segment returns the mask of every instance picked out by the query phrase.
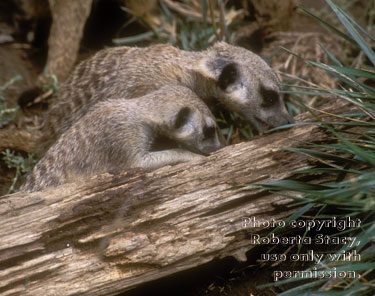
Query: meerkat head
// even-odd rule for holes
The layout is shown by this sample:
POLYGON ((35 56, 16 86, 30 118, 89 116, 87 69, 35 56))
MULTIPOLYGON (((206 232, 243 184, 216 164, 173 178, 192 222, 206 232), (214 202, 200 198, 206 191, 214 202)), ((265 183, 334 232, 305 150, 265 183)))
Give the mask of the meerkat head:
POLYGON ((206 155, 219 149, 223 146, 219 139, 218 128, 214 119, 192 106, 179 106, 177 111, 169 123, 168 132, 168 136, 186 149, 199 154, 206 155))
POLYGON ((266 62, 257 55, 243 48, 230 45, 224 42, 218 42, 211 48, 206 51, 204 57, 200 60, 199 69, 204 76, 214 80, 216 95, 221 102, 231 110, 236 112, 253 125, 257 130, 262 131, 282 125, 294 122, 286 109, 281 92, 280 83, 276 75, 266 62))

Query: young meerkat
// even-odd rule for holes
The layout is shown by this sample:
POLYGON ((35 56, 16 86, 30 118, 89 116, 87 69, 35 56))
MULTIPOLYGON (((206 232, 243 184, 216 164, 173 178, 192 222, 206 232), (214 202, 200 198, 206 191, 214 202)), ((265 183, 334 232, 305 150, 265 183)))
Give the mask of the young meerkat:
POLYGON ((178 84, 188 87, 193 91, 209 106, 217 100, 228 109, 236 112, 260 131, 294 122, 285 107, 281 93, 280 83, 275 73, 263 59, 248 50, 222 42, 218 42, 209 49, 199 52, 192 52, 181 50, 169 45, 160 44, 145 48, 131 47, 117 47, 105 49, 100 51, 90 58, 80 63, 60 89, 57 98, 47 114, 44 129, 45 136, 42 142, 41 153, 79 118, 100 100, 114 98, 135 98, 151 92, 169 84, 178 84))
POLYGON ((159 90, 141 97, 131 100, 112 99, 100 102, 62 134, 38 163, 21 188, 21 191, 32 192, 66 183, 88 178, 94 175, 116 169, 121 169, 141 167, 149 171, 165 166, 193 160, 197 160, 222 147, 217 133, 218 129, 214 118, 207 106, 190 89, 180 86, 165 86, 159 90), (163 137, 182 147, 156 151, 152 149, 164 143, 158 143, 163 137))

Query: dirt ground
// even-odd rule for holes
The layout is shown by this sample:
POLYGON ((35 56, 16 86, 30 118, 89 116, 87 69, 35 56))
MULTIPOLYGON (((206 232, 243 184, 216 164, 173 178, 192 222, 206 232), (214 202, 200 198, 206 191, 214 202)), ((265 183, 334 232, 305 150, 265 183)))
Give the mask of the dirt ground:
MULTIPOLYGON (((148 293, 153 290, 153 295, 243 295, 270 296, 281 292, 286 288, 275 288, 261 289, 257 286, 272 282, 271 271, 277 267, 259 265, 253 258, 259 258, 257 249, 248 254, 249 261, 240 265, 233 258, 228 258, 205 265, 198 269, 183 272, 172 277, 148 284, 140 289, 130 292, 125 295, 152 295, 148 293)), ((15 82, 2 92, 7 107, 17 106, 18 98, 26 91, 32 88, 38 75, 42 72, 46 58, 48 25, 51 19, 21 21, 21 14, 13 4, 12 0, 3 0, 0 7, 0 87, 4 85, 19 74, 23 79, 15 82), (34 32, 37 21, 40 21, 40 32, 34 32), (32 42, 30 38, 31 34, 35 35, 32 42)), ((280 45, 297 50, 296 39, 300 41, 299 48, 305 50, 304 54, 314 59, 323 57, 320 50, 311 42, 321 42, 335 52, 340 51, 340 47, 317 22, 304 14, 300 11, 296 11, 287 31, 279 32, 258 36, 258 39, 248 38, 243 38, 240 44, 250 48, 258 48, 260 55, 269 56, 280 45), (260 39, 263 46, 259 46, 260 39)), ((85 36, 81 46, 79 61, 106 45, 110 45, 116 31, 128 18, 127 14, 117 12, 112 22, 107 19, 106 33, 99 36, 93 42, 93 34, 98 28, 97 19, 92 18, 86 27, 85 36)), ((308 69, 302 70, 301 65, 294 61, 287 62, 289 57, 286 53, 281 53, 273 59, 271 63, 276 70, 284 71, 297 75, 301 75, 308 79, 312 78, 315 83, 332 86, 335 81, 325 76, 320 76, 308 69)), ((19 108, 14 120, 9 123, 20 128, 35 129, 40 123, 41 117, 46 108, 46 104, 37 104, 28 109, 19 108)), ((16 168, 8 168, 4 161, 0 161, 0 196, 6 194, 16 174, 16 168)), ((320 1, 303 0, 300 5, 324 14, 330 9, 320 1)), ((363 15, 366 1, 356 1, 357 4, 351 12, 356 16, 363 15)), ((23 181, 22 177, 17 182, 17 186, 23 181)), ((134 31, 143 30, 135 26, 134 31)), ((109 14, 113 7, 107 7, 109 14)), ((98 19, 103 17, 96 15, 98 19)))

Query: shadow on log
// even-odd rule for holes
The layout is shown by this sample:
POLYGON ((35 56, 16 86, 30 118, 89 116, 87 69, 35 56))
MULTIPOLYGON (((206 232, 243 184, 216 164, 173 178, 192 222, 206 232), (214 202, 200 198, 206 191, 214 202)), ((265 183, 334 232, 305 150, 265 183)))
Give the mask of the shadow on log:
MULTIPOLYGON (((293 171, 314 167, 314 161, 306 155, 285 151, 280 147, 299 147, 303 141, 318 143, 337 141, 317 125, 304 125, 263 136, 248 142, 226 147, 201 161, 165 167, 150 173, 137 169, 124 172, 111 172, 97 176, 83 183, 74 183, 31 194, 19 193, 0 197, 0 295, 115 295, 156 279, 198 266, 217 258, 232 256, 241 261, 246 260, 245 252, 251 248, 249 233, 263 233, 261 228, 244 229, 243 222, 244 217, 255 217, 259 219, 284 219, 294 210, 284 205, 291 203, 286 197, 269 193, 263 189, 246 187, 233 190, 225 190, 244 183, 261 182, 290 178, 293 171)), ((335 101, 324 106, 324 111, 339 114, 353 110, 353 106, 345 102, 335 101)), ((297 116, 297 121, 316 121, 308 113, 297 116)), ((335 118, 324 115, 330 122, 335 118)))

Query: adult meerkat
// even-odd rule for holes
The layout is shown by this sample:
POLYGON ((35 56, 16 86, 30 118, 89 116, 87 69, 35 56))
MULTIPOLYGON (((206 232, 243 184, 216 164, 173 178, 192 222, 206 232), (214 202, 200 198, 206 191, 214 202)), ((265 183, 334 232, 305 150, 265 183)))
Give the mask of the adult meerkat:
POLYGON ((72 182, 115 169, 123 169, 137 167, 141 167, 147 170, 152 170, 165 166, 199 159, 208 154, 221 148, 215 120, 207 106, 190 90, 181 86, 168 86, 147 95, 131 100, 112 99, 100 102, 61 135, 35 167, 31 174, 27 178, 25 184, 21 187, 21 191, 38 191, 44 188, 72 182), (161 138, 166 138, 180 145, 183 148, 174 148, 158 151, 152 151, 161 138))
POLYGON ((192 52, 181 50, 169 45, 157 45, 145 48, 131 47, 118 47, 101 50, 90 58, 80 63, 60 89, 56 100, 47 114, 42 151, 47 147, 75 121, 100 100, 112 98, 135 98, 151 92, 169 84, 178 84, 188 87, 193 91, 208 105, 217 100, 227 108, 238 113, 260 131, 285 124, 292 123, 293 119, 286 110, 280 90, 280 83, 275 73, 263 59, 248 50, 222 42, 218 42, 209 49, 199 52, 192 52))

